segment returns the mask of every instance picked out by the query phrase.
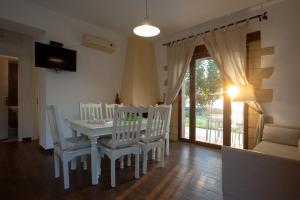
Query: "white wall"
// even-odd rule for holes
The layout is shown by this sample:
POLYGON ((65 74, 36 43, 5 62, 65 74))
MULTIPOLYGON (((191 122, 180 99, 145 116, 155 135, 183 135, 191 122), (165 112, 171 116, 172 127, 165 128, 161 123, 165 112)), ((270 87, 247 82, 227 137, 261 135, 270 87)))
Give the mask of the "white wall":
POLYGON ((106 29, 97 27, 82 21, 73 19, 69 17, 61 15, 47 9, 25 1, 19 0, 2 0, 0 3, 0 17, 45 30, 45 35, 37 40, 46 43, 52 40, 64 43, 64 47, 77 51, 77 72, 65 72, 57 73, 43 69, 40 69, 38 73, 41 77, 38 79, 40 90, 39 88, 40 97, 39 101, 42 108, 40 108, 42 121, 40 122, 41 128, 40 144, 45 148, 50 148, 52 141, 50 136, 49 129, 45 134, 45 115, 43 107, 47 104, 54 104, 58 105, 64 118, 79 118, 79 102, 112 102, 116 94, 120 89, 121 79, 123 67, 127 37, 118 34, 106 29), (83 33, 93 34, 106 39, 112 41, 116 44, 116 51, 111 54, 81 46, 81 37, 83 33))
POLYGON ((8 60, 9 59, 0 57, 0 140, 3 139, 7 138, 8 134, 8 108, 6 104, 5 105, 6 97, 8 97, 8 60))
POLYGON ((300 93, 298 88, 300 84, 300 64, 299 60, 300 52, 300 42, 299 38, 300 34, 300 28, 299 24, 300 14, 300 0, 287 0, 270 5, 264 9, 254 9, 233 14, 233 15, 214 20, 167 37, 160 38, 156 42, 156 53, 158 70, 160 75, 160 81, 161 95, 165 90, 163 83, 166 78, 166 75, 162 67, 166 65, 166 51, 165 47, 162 47, 162 43, 170 41, 204 31, 233 22, 240 19, 260 13, 264 10, 268 11, 269 20, 260 23, 258 22, 250 22, 249 33, 260 29, 262 36, 262 47, 275 46, 275 56, 264 56, 262 59, 262 66, 275 66, 275 71, 273 75, 269 80, 265 80, 263 84, 263 88, 272 88, 274 91, 273 103, 263 104, 263 107, 267 115, 273 116, 275 123, 283 125, 300 126, 300 93))

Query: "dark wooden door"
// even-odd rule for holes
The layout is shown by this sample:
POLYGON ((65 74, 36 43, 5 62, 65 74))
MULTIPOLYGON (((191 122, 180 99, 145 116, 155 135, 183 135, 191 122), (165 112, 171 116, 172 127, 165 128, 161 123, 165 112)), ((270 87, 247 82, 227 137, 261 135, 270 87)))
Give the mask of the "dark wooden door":
MULTIPOLYGON (((9 63, 8 82, 8 94, 7 105, 10 106, 18 106, 18 64, 16 63, 9 63)), ((14 112, 10 109, 9 108, 8 115, 8 124, 10 128, 17 128, 18 126, 18 112, 14 112)))

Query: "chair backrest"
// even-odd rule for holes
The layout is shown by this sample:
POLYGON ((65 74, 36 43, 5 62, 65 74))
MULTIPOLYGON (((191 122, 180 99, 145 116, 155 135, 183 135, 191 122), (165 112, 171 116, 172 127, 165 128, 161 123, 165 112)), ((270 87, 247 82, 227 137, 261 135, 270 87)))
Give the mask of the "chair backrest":
POLYGON ((172 105, 171 105, 161 104, 163 105, 159 105, 156 107, 160 107, 167 108, 168 109, 168 113, 167 124, 167 132, 171 131, 170 130, 170 125, 171 117, 172 109, 172 105))
POLYGON ((64 135, 63 128, 63 122, 60 114, 58 110, 57 106, 53 105, 48 105, 47 108, 47 114, 50 127, 50 131, 52 136, 54 146, 57 146, 64 150, 66 147, 64 135))
POLYGON ((164 138, 166 135, 168 123, 169 112, 170 108, 165 106, 159 106, 155 107, 151 107, 149 108, 148 117, 147 127, 144 140, 149 141, 149 142, 152 141, 158 140, 164 138))
POLYGON ((100 103, 80 103, 79 110, 80 108, 80 119, 83 120, 93 120, 93 114, 95 118, 95 119, 100 120, 98 119, 103 119, 102 104, 100 103))
POLYGON ((115 107, 117 104, 105 104, 105 111, 106 115, 105 117, 106 119, 110 119, 112 120, 114 119, 115 107))
POLYGON ((140 138, 141 125, 142 121, 142 109, 137 107, 119 107, 117 104, 115 107, 115 111, 113 124, 112 141, 112 148, 124 147, 138 143, 140 138))

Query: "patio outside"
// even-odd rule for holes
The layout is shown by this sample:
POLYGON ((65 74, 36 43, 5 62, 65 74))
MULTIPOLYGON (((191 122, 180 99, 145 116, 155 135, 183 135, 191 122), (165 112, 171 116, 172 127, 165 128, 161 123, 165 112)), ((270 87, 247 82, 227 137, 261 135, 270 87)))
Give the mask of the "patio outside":
MULTIPOLYGON (((223 114, 212 114, 212 116, 208 117, 203 114, 197 113, 196 122, 195 140, 198 141, 215 144, 219 145, 223 145, 223 114)), ((232 118, 231 135, 231 146, 235 148, 243 148, 243 141, 244 137, 243 128, 243 103, 234 102, 232 106, 232 113, 231 120, 232 118)), ((184 132, 182 137, 189 139, 189 116, 185 115, 185 127, 184 132)))

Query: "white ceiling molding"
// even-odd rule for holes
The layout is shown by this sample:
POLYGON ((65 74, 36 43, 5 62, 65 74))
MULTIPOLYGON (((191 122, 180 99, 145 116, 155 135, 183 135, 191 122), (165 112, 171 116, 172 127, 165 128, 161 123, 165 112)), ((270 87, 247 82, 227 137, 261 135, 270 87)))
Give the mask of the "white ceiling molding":
POLYGON ((1 18, 0 19, 0 29, 5 29, 5 30, 21 34, 29 36, 36 38, 40 37, 45 34, 45 31, 41 29, 26 25, 16 22, 1 18))
MULTIPOLYGON (((193 0, 149 0, 149 17, 151 18, 151 22, 161 28, 161 35, 168 35, 186 29, 190 28, 211 20, 242 10, 258 5, 266 0, 193 0)), ((136 25, 141 23, 145 13, 143 8, 145 2, 140 0, 84 0, 86 1, 78 0, 25 0, 41 6, 42 6, 59 13, 88 22, 88 23, 92 24, 130 35, 132 34, 132 30, 136 25)))

